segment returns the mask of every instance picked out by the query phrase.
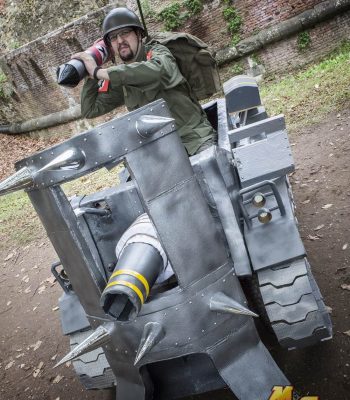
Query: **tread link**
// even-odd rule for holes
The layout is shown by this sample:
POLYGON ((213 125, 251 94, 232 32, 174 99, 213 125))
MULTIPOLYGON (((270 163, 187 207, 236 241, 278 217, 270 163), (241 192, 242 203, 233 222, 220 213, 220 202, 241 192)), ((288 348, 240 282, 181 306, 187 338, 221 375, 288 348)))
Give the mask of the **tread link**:
POLYGON ((332 327, 330 318, 325 306, 322 296, 312 274, 308 261, 305 258, 296 260, 289 264, 278 267, 272 267, 257 272, 259 287, 263 301, 270 323, 271 327, 277 338, 281 346, 290 349, 299 348, 315 344, 321 341, 327 340, 332 338, 332 327))
MULTIPOLYGON (((81 382, 86 389, 107 389, 115 386, 116 379, 108 362, 102 348, 101 347, 81 356, 73 361, 74 368, 81 382)), ((72 350, 75 347, 88 337, 92 333, 91 329, 86 331, 82 331, 76 332, 70 335, 70 346, 72 350)))

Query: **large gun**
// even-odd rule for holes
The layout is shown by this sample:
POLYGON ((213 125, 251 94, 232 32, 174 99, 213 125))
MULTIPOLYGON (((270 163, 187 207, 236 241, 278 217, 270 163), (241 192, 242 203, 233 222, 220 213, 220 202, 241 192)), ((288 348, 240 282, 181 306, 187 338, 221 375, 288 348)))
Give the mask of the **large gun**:
MULTIPOLYGON (((87 71, 84 64, 81 60, 73 59, 68 62, 59 66, 56 71, 57 77, 57 83, 63 86, 70 87, 72 88, 78 85, 81 80, 88 75, 87 71)), ((92 55, 96 62, 98 66, 102 65, 110 59, 110 52, 102 39, 92 46, 88 48, 85 52, 92 55)))

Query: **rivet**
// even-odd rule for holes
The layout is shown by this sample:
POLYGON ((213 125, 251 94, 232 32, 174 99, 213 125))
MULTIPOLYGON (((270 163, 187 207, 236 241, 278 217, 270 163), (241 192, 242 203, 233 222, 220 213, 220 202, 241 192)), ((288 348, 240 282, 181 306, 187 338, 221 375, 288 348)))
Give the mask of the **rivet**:
POLYGON ((178 308, 176 306, 175 310, 178 311, 178 308))
POLYGON ((67 176, 62 176, 63 179, 67 178, 65 177, 67 176))
POLYGON ((191 337, 189 337, 188 339, 190 342, 191 338, 191 337))
POLYGON ((84 138, 85 143, 87 140, 87 138, 84 138))
POLYGON ((116 349, 114 350, 118 352, 119 351, 117 347, 116 349))
POLYGON ((34 163, 34 160, 32 158, 32 163, 34 163))
POLYGON ((139 141, 140 144, 142 144, 142 141, 139 141))
POLYGON ((125 354, 128 354, 128 352, 129 351, 125 350, 125 354))
POLYGON ((215 323, 214 321, 214 325, 217 325, 216 321, 215 323))
POLYGON ((192 304, 192 301, 189 301, 189 304, 192 304))
POLYGON ((112 158, 112 156, 110 155, 107 157, 112 158))
POLYGON ((46 184, 43 183, 40 185, 44 186, 46 184))
POLYGON ((204 297, 204 293, 203 294, 202 292, 201 297, 204 297))
POLYGON ((165 316, 168 314, 165 312, 164 315, 165 316))
POLYGON ((41 160, 42 158, 40 155, 39 159, 41 160))
POLYGON ((166 107, 164 106, 166 105, 162 104, 162 108, 166 107))
POLYGON ((175 126, 176 125, 172 124, 172 128, 175 128, 175 126))
POLYGON ((226 279, 223 279, 223 283, 227 282, 226 281, 226 279))
POLYGON ((151 108, 150 111, 153 112, 153 108, 151 108))
POLYGON ((102 135, 102 132, 98 132, 99 135, 102 135))
POLYGON ((54 152, 51 152, 51 155, 54 155, 54 152))
POLYGON ((178 346, 178 343, 176 341, 175 346, 178 346))
POLYGON ((53 183, 53 180, 50 180, 50 183, 53 183))
POLYGON ((206 330, 202 329, 202 333, 206 332, 204 331, 206 330))
POLYGON ((129 118, 126 120, 130 121, 132 119, 129 118))
POLYGON ((126 149, 125 147, 125 151, 128 151, 127 147, 126 149))
POLYGON ((95 165, 98 165, 98 163, 99 162, 95 161, 95 165))
POLYGON ((115 129, 114 125, 113 127, 112 125, 112 129, 115 129))

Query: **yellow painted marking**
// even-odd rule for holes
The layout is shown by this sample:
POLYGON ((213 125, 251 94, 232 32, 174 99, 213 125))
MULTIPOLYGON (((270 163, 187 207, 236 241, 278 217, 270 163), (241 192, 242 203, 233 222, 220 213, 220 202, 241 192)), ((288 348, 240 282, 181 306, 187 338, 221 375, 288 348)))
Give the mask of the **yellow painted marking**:
POLYGON ((116 281, 110 282, 106 287, 106 289, 112 286, 117 285, 126 286, 130 288, 137 294, 140 299, 142 305, 144 302, 144 297, 142 293, 139 288, 135 285, 129 282, 122 280, 118 280, 116 281))
POLYGON ((146 297, 149 295, 150 289, 148 282, 145 277, 141 274, 135 271, 128 269, 122 269, 115 272, 111 275, 110 280, 116 276, 125 274, 126 275, 130 275, 135 277, 144 285, 146 292, 146 297))

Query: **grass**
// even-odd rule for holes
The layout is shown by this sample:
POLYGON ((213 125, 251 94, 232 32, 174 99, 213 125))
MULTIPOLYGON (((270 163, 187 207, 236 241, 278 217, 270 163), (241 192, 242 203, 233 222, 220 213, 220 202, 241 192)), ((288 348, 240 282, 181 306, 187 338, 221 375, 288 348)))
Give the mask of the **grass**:
MULTIPOLYGON (((260 83, 260 90, 263 103, 266 107, 269 115, 285 114, 287 122, 288 130, 292 132, 308 125, 319 122, 331 113, 344 108, 350 101, 350 92, 349 88, 350 76, 350 42, 345 42, 338 50, 322 61, 297 72, 285 76, 281 78, 260 83)), ((2 197, 0 205, 0 250, 15 246, 23 245, 44 236, 44 231, 26 194, 22 191, 2 197)), ((109 172, 102 169, 62 186, 67 196, 78 194, 86 194, 112 186, 117 183, 117 171, 120 167, 109 172)))
POLYGON ((303 126, 321 122, 324 117, 339 109, 344 108, 350 100, 350 42, 344 42, 339 48, 325 59, 298 72, 294 72, 279 79, 275 79, 271 81, 263 82, 260 87, 262 101, 270 115, 285 114, 288 127, 291 132, 298 130, 303 126))

